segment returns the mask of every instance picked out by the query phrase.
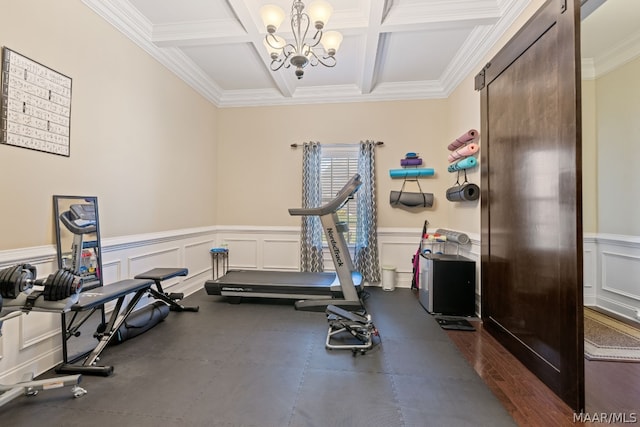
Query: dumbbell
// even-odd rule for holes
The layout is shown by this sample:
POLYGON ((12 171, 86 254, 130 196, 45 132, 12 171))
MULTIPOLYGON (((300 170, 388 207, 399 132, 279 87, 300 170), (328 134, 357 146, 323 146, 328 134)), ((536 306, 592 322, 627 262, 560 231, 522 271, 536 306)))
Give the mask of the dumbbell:
POLYGON ((36 274, 36 268, 29 264, 18 264, 18 265, 0 270, 0 295, 4 298, 11 299, 15 299, 20 293, 29 289, 33 286, 36 274))
POLYGON ((82 287, 82 281, 73 271, 66 269, 61 269, 51 274, 45 279, 35 279, 37 274, 36 267, 29 264, 19 264, 12 267, 0 270, 0 294, 3 298, 14 299, 21 293, 32 288, 34 286, 44 286, 43 295, 45 300, 52 301, 58 301, 80 292, 82 287))

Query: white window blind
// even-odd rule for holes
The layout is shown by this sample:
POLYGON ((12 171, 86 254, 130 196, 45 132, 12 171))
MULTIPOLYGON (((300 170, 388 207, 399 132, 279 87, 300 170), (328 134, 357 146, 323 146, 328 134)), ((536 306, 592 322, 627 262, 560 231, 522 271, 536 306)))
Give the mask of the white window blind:
MULTIPOLYGON (((345 145, 337 146, 322 146, 321 175, 322 197, 322 205, 331 200, 353 175, 357 173, 358 161, 358 145, 345 145)), ((348 244, 355 244, 356 236, 357 211, 355 198, 341 208, 337 213, 339 220, 346 223, 349 229, 348 233, 345 234, 345 238, 348 244)))

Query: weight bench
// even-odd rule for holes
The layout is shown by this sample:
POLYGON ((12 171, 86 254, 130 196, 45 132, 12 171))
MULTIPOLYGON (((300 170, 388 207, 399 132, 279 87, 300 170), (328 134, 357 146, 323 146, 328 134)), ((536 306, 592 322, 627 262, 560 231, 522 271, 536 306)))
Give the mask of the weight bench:
POLYGON ((188 270, 184 268, 156 268, 133 278, 81 292, 81 282, 72 272, 62 269, 43 280, 35 280, 36 269, 27 263, 0 270, 0 292, 5 298, 5 307, 11 310, 24 312, 37 311, 61 314, 63 362, 56 369, 56 373, 80 373, 107 376, 113 373, 113 366, 98 366, 97 362, 104 349, 118 337, 120 329, 135 311, 137 305, 144 295, 148 293, 178 311, 197 311, 199 307, 185 307, 177 303, 175 299, 181 299, 183 294, 167 294, 162 289, 161 282, 167 279, 188 274, 188 270), (71 337, 77 337, 81 335, 80 329, 96 311, 103 309, 104 305, 115 300, 115 306, 108 321, 100 325, 93 336, 99 341, 93 350, 83 352, 70 360, 67 343, 71 337), (45 289, 38 290, 33 286, 40 286, 45 289))
POLYGON ((113 366, 97 366, 96 364, 101 354, 120 327, 134 310, 137 304, 154 283, 152 280, 126 279, 109 285, 103 286, 79 293, 58 301, 50 301, 40 298, 30 299, 26 293, 22 293, 16 298, 9 301, 9 307, 15 310, 60 313, 62 317, 63 333, 63 363, 55 369, 57 373, 80 373, 107 376, 113 372, 113 366), (74 360, 68 360, 67 341, 73 336, 79 336, 79 327, 86 322, 93 313, 105 304, 116 299, 116 304, 106 325, 103 332, 96 332, 95 336, 98 340, 98 344, 84 359, 81 364, 72 364, 82 358, 82 355, 74 360), (125 299, 132 294, 131 299, 125 304, 125 299), (67 323, 67 315, 71 315, 71 320, 67 323))
POLYGON ((373 324, 371 319, 371 315, 364 316, 354 313, 333 305, 328 305, 326 309, 327 319, 329 326, 325 347, 330 350, 335 349, 351 349, 355 357, 358 352, 365 354, 367 350, 371 349, 373 345, 372 335, 378 335, 377 330, 373 324))
POLYGON ((187 276, 189 270, 185 268, 155 268, 146 272, 136 275, 134 279, 146 279, 153 280, 155 285, 156 289, 150 288, 149 291, 153 297, 162 301, 169 305, 170 311, 189 311, 196 312, 199 310, 199 306, 186 307, 176 302, 184 298, 184 293, 168 293, 164 292, 161 283, 165 280, 180 276, 187 276))

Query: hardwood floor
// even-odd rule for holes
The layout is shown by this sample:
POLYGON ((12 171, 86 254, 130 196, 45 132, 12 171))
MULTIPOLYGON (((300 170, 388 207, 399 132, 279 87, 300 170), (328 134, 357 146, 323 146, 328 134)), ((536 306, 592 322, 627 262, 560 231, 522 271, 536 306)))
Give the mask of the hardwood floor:
POLYGON ((476 332, 447 331, 448 336, 454 342, 477 372, 489 387, 502 402, 519 426, 580 426, 640 424, 640 363, 628 363, 585 361, 586 415, 592 421, 597 417, 608 416, 620 417, 617 423, 604 422, 574 422, 574 412, 532 373, 483 329, 481 321, 473 321, 476 332))

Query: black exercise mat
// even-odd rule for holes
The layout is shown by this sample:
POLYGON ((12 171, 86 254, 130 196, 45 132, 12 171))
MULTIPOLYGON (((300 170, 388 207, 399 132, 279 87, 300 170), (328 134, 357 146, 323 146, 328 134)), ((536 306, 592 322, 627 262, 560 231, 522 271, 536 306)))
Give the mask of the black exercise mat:
POLYGON ((436 317, 436 320, 442 329, 449 330, 474 331, 475 329, 467 320, 463 319, 456 318, 452 318, 436 317))

